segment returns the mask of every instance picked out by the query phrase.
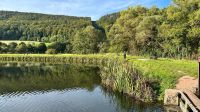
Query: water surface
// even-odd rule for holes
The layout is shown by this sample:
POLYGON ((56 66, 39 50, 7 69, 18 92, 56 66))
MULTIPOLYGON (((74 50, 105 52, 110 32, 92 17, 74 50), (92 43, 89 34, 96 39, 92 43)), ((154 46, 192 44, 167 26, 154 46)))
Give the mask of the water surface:
POLYGON ((62 64, 58 64, 20 63, 0 63, 0 112, 153 112, 151 111, 158 112, 164 111, 163 106, 159 104, 146 104, 139 102, 135 101, 128 97, 124 96, 119 93, 110 91, 104 88, 101 84, 101 79, 99 73, 99 68, 97 67, 73 65, 62 64))

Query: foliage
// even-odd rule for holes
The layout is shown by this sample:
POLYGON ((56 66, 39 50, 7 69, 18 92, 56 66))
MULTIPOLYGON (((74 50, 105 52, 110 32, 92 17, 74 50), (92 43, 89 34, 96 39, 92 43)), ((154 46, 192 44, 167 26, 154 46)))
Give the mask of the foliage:
MULTIPOLYGON (((107 16, 100 18, 100 22, 105 29, 107 33, 107 40, 109 44, 106 49, 109 49, 109 52, 115 52, 119 53, 124 51, 124 48, 127 48, 130 54, 139 55, 146 55, 150 56, 155 55, 162 57, 179 58, 188 58, 192 59, 196 58, 199 53, 200 45, 200 38, 199 34, 200 24, 199 25, 200 17, 199 15, 200 9, 199 10, 200 5, 198 0, 190 0, 186 1, 180 0, 175 0, 170 6, 163 9, 159 9, 154 6, 149 9, 141 6, 131 7, 126 10, 121 11, 119 16, 114 22, 110 22, 112 28, 106 29, 105 27, 110 19, 111 18, 106 18, 107 16)), ((109 16, 113 17, 112 15, 109 16)))
POLYGON ((87 27, 81 31, 77 32, 72 43, 73 45, 72 52, 74 53, 87 54, 92 53, 96 53, 98 50, 98 45, 99 39, 102 35, 101 36, 101 31, 97 30, 93 27, 91 26, 89 26, 87 27))
POLYGON ((32 13, 26 13, 7 11, 0 11, 0 39, 9 40, 21 40, 42 41, 48 42, 59 41, 66 41, 74 35, 76 31, 86 27, 87 26, 92 24, 90 18, 66 16, 49 15, 32 13))
POLYGON ((56 49, 53 49, 51 48, 49 49, 44 53, 49 54, 57 54, 57 53, 56 49))
MULTIPOLYGON (((10 54, 19 53, 31 53, 44 54, 45 52, 49 54, 49 53, 50 52, 54 52, 52 53, 54 54, 59 53, 64 53, 66 49, 67 46, 66 43, 57 42, 51 43, 45 44, 47 43, 33 43, 35 42, 29 43, 24 41, 20 43, 12 42, 5 44, 7 43, 0 42, 0 53, 6 53, 10 54), (56 51, 51 51, 54 50, 56 51)), ((53 54, 51 53, 50 54, 53 54)))
POLYGON ((40 43, 37 47, 37 51, 40 53, 45 53, 45 52, 47 49, 46 44, 44 43, 40 43))
POLYGON ((66 48, 66 44, 65 43, 57 42, 53 42, 55 43, 51 43, 48 47, 48 49, 55 49, 57 53, 64 53, 64 52, 66 48))
POLYGON ((14 42, 12 42, 8 44, 9 53, 10 52, 15 52, 15 48, 16 48, 18 44, 14 42))
POLYGON ((99 26, 103 27, 103 28, 105 31, 107 35, 108 33, 110 30, 110 29, 112 26, 120 16, 120 15, 119 11, 118 13, 109 14, 104 16, 100 18, 97 22, 99 26))
POLYGON ((0 42, 0 53, 6 53, 8 50, 8 45, 4 43, 0 42))
MULTIPOLYGON (((176 58, 183 59, 181 58, 194 59, 200 54, 200 23, 199 25, 200 17, 200 8, 199 0, 190 0, 186 1, 182 0, 173 0, 172 4, 164 9, 160 9, 155 6, 148 8, 140 6, 130 7, 126 10, 104 16, 97 21, 93 21, 89 18, 65 16, 50 15, 30 13, 26 13, 6 11, 0 11, 0 39, 13 40, 29 40, 41 42, 58 42, 57 45, 52 45, 52 49, 56 49, 58 53, 78 53, 82 54, 93 53, 106 53, 110 52, 115 53, 119 53, 126 51, 130 54, 134 55, 153 56, 176 58)), ((1 53, 7 52, 7 45, 1 43, 1 53)), ((15 52, 14 50, 9 52, 15 52)))
POLYGON ((36 46, 31 44, 27 44, 27 52, 30 53, 35 53, 39 52, 36 46))
POLYGON ((26 53, 27 51, 27 47, 25 43, 23 42, 22 42, 16 46, 16 49, 17 53, 26 53))
MULTIPOLYGON (((61 16, 55 15, 50 15, 31 13, 26 13, 7 11, 0 11, 0 40, 16 40, 46 42, 61 42, 67 44, 68 48, 63 50, 64 49, 57 51, 62 53, 66 50, 67 52, 71 52, 72 45, 71 43, 76 33, 84 29, 88 26, 92 26, 92 22, 90 18, 84 17, 61 16)), ((40 53, 44 53, 44 49, 43 51, 40 53)))

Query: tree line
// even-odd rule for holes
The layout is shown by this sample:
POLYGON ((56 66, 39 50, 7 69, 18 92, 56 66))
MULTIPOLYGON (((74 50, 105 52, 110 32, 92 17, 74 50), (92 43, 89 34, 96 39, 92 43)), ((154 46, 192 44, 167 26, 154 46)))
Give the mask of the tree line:
POLYGON ((149 9, 141 6, 131 7, 126 10, 121 11, 118 18, 117 14, 104 16, 99 20, 99 24, 104 27, 105 31, 107 35, 107 39, 104 43, 104 49, 108 52, 121 52, 125 50, 131 54, 138 55, 155 55, 160 57, 183 58, 196 58, 200 53, 200 4, 199 0, 173 0, 173 3, 169 6, 163 9, 160 9, 154 6, 149 9))
POLYGON ((27 43, 22 42, 18 44, 14 42, 12 42, 8 44, 1 42, 0 43, 0 53, 45 53, 49 54, 66 53, 70 53, 83 54, 96 53, 100 51, 100 46, 104 38, 99 38, 101 37, 105 37, 104 33, 102 33, 102 31, 97 29, 92 26, 87 26, 87 27, 78 31, 77 31, 75 35, 71 41, 59 41, 51 42, 51 44, 47 46, 44 41, 39 44, 40 45, 27 43))
POLYGON ((56 42, 52 43, 48 45, 47 45, 44 43, 34 44, 36 43, 26 43, 22 42, 18 44, 14 42, 12 42, 8 44, 0 42, 0 53, 7 53, 11 54, 15 53, 24 54, 52 54, 63 53, 67 53, 68 51, 67 52, 67 47, 66 43, 56 42))
POLYGON ((11 12, 13 11, 0 11, 0 39, 3 40, 21 40, 25 41, 26 40, 32 41, 47 42, 64 41, 68 42, 70 38, 74 36, 76 32, 88 26, 92 25, 91 20, 90 18, 76 17, 67 16, 51 15, 39 14, 33 13, 11 12))
POLYGON ((172 4, 166 8, 160 9, 154 6, 150 8, 140 6, 130 7, 126 10, 116 13, 108 15, 102 17, 97 21, 93 21, 89 18, 74 17, 66 16, 57 16, 41 14, 0 11, 0 40, 27 40, 43 42, 58 42, 65 43, 66 45, 65 53, 78 53, 82 54, 93 53, 107 53, 109 52, 118 53, 126 51, 130 54, 135 55, 142 55, 163 57, 180 58, 194 58, 200 54, 200 4, 199 0, 173 0, 172 4))
MULTIPOLYGON (((10 11, 0 11, 0 40, 13 40, 30 41, 34 41, 46 43, 46 42, 51 43, 55 43, 55 42, 59 43, 63 43, 66 48, 63 53, 95 53, 99 51, 99 47, 98 47, 101 42, 100 42, 105 36, 102 30, 99 29, 94 26, 93 25, 93 21, 92 23, 91 18, 83 17, 62 16, 56 15, 50 15, 31 13, 14 12, 10 11)), ((6 45, 5 44, 1 44, 1 49, 4 49, 6 45)), ((61 52, 54 49, 51 49, 51 51, 56 52, 61 52)), ((31 53, 36 53, 38 51, 35 49, 37 51, 33 52, 31 49, 31 53)), ((19 45, 24 46, 24 43, 19 45)), ((15 51, 10 51, 11 54, 15 51)), ((3 53, 6 50, 2 50, 3 53)), ((29 52, 30 50, 26 51, 29 52)))

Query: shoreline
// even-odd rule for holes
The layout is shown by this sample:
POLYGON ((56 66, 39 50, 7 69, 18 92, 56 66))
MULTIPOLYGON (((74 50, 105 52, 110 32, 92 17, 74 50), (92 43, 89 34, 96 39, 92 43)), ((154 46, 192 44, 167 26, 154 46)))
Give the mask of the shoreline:
POLYGON ((126 65, 123 65, 124 61, 125 62, 122 55, 110 54, 88 54, 84 55, 76 54, 59 54, 55 55, 41 54, 0 54, 0 62, 16 61, 17 62, 48 62, 57 63, 62 62, 60 63, 87 64, 96 65, 98 66, 103 65, 104 68, 108 66, 114 70, 109 73, 110 74, 111 74, 115 77, 115 85, 109 83, 107 82, 111 82, 109 76, 105 75, 107 79, 103 79, 105 83, 107 80, 106 86, 108 86, 112 85, 113 90, 116 90, 126 94, 129 94, 130 96, 137 95, 137 98, 142 98, 142 94, 144 87, 151 87, 149 88, 145 88, 150 91, 147 96, 152 93, 155 93, 151 97, 154 99, 145 98, 149 101, 143 100, 145 102, 150 102, 156 100, 163 101, 165 88, 166 89, 175 88, 175 86, 179 78, 187 74, 190 76, 197 77, 197 64, 195 61, 187 60, 162 59, 155 60, 147 59, 143 57, 135 56, 127 56, 126 65), (139 78, 140 79, 145 80, 142 82, 138 80, 138 78, 131 78, 130 80, 130 74, 134 76, 138 75, 139 76, 143 78, 139 78), (126 80, 121 80, 124 79, 125 78, 120 75, 122 71, 127 71, 122 74, 126 74, 125 77, 126 80), (137 84, 142 84, 146 86, 140 88, 140 87, 136 88, 137 84), (117 64, 119 65, 112 65, 113 62, 121 62, 117 64), (130 72, 126 70, 130 70, 129 69, 133 70, 130 72), (118 82, 120 81, 123 83, 116 83, 117 81, 118 82), (116 73, 116 70, 120 70, 118 71, 116 73), (137 94, 134 92, 137 91, 137 94), (157 97, 153 98, 153 96, 157 97), (152 88, 152 90, 149 89, 152 88), (128 69, 127 68, 128 65, 128 69))

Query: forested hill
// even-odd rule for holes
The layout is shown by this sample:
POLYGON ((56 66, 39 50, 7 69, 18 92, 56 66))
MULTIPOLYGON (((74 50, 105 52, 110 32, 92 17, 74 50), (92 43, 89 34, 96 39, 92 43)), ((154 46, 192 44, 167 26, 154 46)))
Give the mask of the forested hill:
POLYGON ((51 15, 47 14, 33 13, 22 12, 12 11, 0 11, 0 20, 9 20, 7 19, 17 20, 21 19, 22 20, 67 20, 65 21, 70 20, 86 20, 91 21, 91 18, 89 17, 80 17, 72 16, 56 15, 51 15))
POLYGON ((118 13, 114 13, 106 15, 101 17, 97 22, 99 25, 100 26, 105 30, 106 34, 107 34, 113 25, 120 16, 120 12, 116 12, 118 13))
POLYGON ((123 10, 117 13, 107 15, 102 17, 97 21, 93 21, 89 18, 61 16, 39 14, 29 13, 10 12, 0 11, 0 40, 29 40, 45 42, 64 42, 67 46, 67 53, 87 53, 112 52, 116 53, 126 51, 130 54, 139 55, 164 57, 179 58, 196 58, 200 53, 200 4, 199 0, 172 0, 172 4, 164 9, 160 9, 154 6, 150 8, 148 8, 141 6, 130 7, 126 10, 123 10))
POLYGON ((105 16, 101 18, 98 22, 104 27, 107 37, 107 42, 103 43, 102 49, 108 52, 121 52, 125 50, 131 54, 138 55, 143 55, 152 56, 152 55, 161 57, 182 58, 191 58, 195 59, 200 53, 200 0, 172 0, 172 4, 164 9, 160 9, 155 6, 148 8, 140 6, 130 7, 126 10, 124 10, 119 13, 114 14, 105 16))
POLYGON ((17 12, 9 11, 0 11, 0 39, 3 40, 24 40, 45 41, 49 42, 56 41, 66 41, 70 38, 74 36, 76 32, 82 29, 92 25, 91 20, 91 18, 87 17, 75 17, 71 16, 51 15, 44 14, 30 13, 17 12))

